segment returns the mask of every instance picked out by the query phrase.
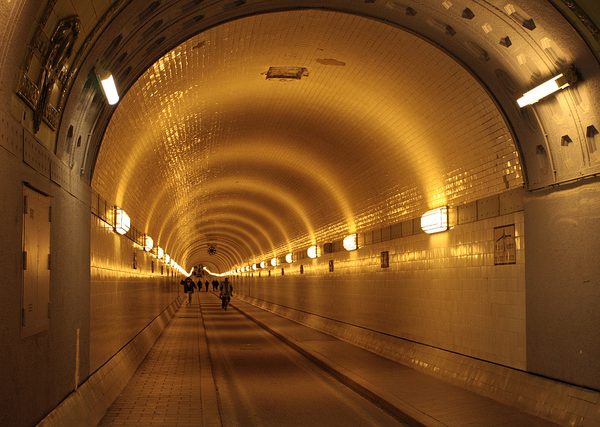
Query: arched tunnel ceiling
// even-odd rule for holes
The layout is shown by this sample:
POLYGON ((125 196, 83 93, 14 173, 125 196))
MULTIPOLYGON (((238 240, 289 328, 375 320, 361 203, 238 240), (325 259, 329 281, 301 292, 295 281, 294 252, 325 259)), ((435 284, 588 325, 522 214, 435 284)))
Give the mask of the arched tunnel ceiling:
POLYGON ((186 41, 156 62, 127 92, 113 114, 97 158, 92 185, 101 194, 126 209, 139 230, 148 232, 184 266, 198 263, 211 264, 221 271, 260 257, 273 256, 347 234, 419 215, 423 210, 445 204, 460 204, 524 184, 518 154, 505 120, 486 91, 466 69, 440 49, 402 29, 369 19, 333 11, 301 10, 251 16, 217 26, 186 41), (266 72, 274 66, 306 67, 301 79, 267 79, 266 72), (207 243, 216 244, 223 254, 217 259, 207 255, 207 243))

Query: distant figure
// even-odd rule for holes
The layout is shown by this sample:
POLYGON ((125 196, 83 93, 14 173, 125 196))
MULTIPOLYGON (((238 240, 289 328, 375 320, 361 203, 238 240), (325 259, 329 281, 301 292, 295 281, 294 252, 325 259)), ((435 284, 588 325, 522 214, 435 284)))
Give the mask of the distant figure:
POLYGON ((227 277, 226 277, 224 281, 225 282, 222 282, 219 288, 220 290, 220 296, 222 303, 222 309, 227 311, 227 307, 229 303, 230 299, 233 294, 233 288, 227 277))
POLYGON ((207 279, 204 284, 205 286, 205 291, 208 292, 209 288, 209 282, 207 279))
POLYGON ((187 277, 186 279, 181 281, 181 283, 184 287, 184 291, 188 296, 188 300, 187 305, 190 305, 192 301, 192 294, 194 293, 194 289, 196 285, 192 279, 190 278, 192 277, 187 277))
POLYGON ((219 284, 218 280, 214 279, 213 279, 212 283, 213 289, 213 291, 216 291, 218 289, 219 285, 219 284))

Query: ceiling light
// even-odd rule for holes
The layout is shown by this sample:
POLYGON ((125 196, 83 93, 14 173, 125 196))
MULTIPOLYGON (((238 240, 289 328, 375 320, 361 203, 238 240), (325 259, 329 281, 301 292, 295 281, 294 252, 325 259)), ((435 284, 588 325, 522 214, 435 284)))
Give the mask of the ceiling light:
POLYGON ((109 105, 114 105, 119 102, 119 97, 114 80, 112 74, 109 73, 103 77, 100 77, 100 80, 103 91, 109 105))
POLYGON ((124 210, 118 207, 115 207, 115 224, 114 228, 117 233, 123 235, 129 231, 131 224, 130 218, 124 210))
POLYGON ((528 105, 531 105, 537 102, 541 99, 557 91, 565 88, 576 82, 577 78, 574 68, 570 68, 563 73, 561 73, 556 76, 525 93, 522 97, 517 100, 518 105, 522 108, 528 105))
POLYGON ((343 247, 348 251, 352 251, 358 249, 358 238, 356 233, 346 236, 343 240, 343 247))
POLYGON ((444 206, 439 208, 433 209, 426 212, 421 216, 421 229, 426 233, 430 234, 444 231, 448 230, 448 206, 444 206))

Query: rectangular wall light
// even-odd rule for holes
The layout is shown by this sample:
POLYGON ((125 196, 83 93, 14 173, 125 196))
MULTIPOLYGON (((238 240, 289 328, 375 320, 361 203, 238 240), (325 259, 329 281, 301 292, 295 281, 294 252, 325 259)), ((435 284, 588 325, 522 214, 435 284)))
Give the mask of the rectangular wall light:
POLYGON ((518 105, 522 108, 528 105, 531 105, 537 102, 541 99, 557 91, 568 87, 570 83, 566 76, 562 73, 545 82, 525 93, 522 97, 517 100, 518 105))
POLYGON ((347 236, 343 239, 343 247, 348 251, 352 251, 358 249, 358 236, 355 232, 355 234, 351 234, 347 236))
POLYGON ((449 226, 448 221, 448 206, 444 206, 439 208, 433 209, 426 212, 421 216, 421 228, 424 232, 429 234, 441 232, 448 230, 449 226))
POLYGON ((116 105, 119 101, 119 97, 114 80, 112 74, 107 74, 104 78, 100 78, 100 82, 105 96, 109 105, 116 105))
POLYGON ((130 218, 124 210, 118 207, 115 207, 115 223, 114 228, 117 233, 123 235, 129 231, 131 224, 130 218))

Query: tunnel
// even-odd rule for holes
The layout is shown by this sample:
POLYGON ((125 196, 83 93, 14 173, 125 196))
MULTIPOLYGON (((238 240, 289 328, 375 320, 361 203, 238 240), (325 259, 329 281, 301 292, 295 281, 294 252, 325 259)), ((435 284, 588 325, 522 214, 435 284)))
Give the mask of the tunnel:
POLYGON ((600 181, 600 6, 593 0, 50 0, 42 2, 6 1, 1 7, 0 193, 2 201, 0 424, 8 426, 49 425, 96 425, 174 319, 189 310, 181 282, 187 275, 201 281, 232 281, 235 291, 232 307, 258 323, 267 314, 322 333, 437 380, 557 425, 598 425, 600 421, 600 309, 600 181), (119 100, 111 100, 103 81, 112 78, 119 100), (557 90, 529 100, 528 95, 550 84, 557 90))

